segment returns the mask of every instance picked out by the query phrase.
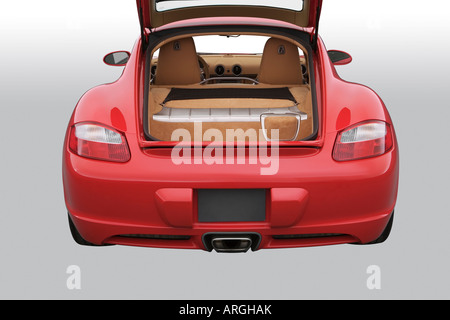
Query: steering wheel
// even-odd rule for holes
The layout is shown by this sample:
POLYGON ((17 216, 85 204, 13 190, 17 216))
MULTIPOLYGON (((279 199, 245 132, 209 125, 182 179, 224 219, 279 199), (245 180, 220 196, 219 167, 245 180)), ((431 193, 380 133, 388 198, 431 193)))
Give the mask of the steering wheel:
POLYGON ((203 79, 209 79, 210 75, 209 66, 203 58, 199 55, 197 55, 198 57, 200 67, 203 79))

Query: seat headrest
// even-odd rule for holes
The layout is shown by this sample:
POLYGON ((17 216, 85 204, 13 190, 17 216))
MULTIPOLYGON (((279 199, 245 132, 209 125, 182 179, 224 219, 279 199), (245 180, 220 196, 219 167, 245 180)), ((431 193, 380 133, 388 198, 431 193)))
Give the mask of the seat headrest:
POLYGON ((199 83, 202 80, 199 62, 193 38, 191 37, 170 42, 161 47, 158 59, 155 80, 155 85, 187 85, 199 83))
POLYGON ((290 42, 282 39, 272 38, 267 41, 265 46, 262 58, 259 76, 258 77, 259 82, 266 84, 279 85, 296 85, 303 84, 303 78, 299 50, 297 46, 290 42))

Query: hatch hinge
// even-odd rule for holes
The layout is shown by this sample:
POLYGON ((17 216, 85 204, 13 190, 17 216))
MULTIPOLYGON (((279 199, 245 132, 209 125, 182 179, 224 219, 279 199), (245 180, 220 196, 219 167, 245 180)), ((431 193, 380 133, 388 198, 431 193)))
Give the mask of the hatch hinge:
POLYGON ((316 21, 315 24, 311 38, 312 47, 314 51, 316 51, 318 46, 319 28, 319 24, 321 12, 322 5, 320 3, 317 7, 316 17, 316 21))

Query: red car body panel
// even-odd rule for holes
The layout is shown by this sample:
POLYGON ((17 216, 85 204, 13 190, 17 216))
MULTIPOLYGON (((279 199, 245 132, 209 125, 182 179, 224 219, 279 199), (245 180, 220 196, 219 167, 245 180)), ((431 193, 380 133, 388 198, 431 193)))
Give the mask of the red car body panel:
MULTIPOLYGON (((63 176, 66 205, 74 224, 84 239, 94 244, 113 244, 168 248, 206 249, 202 239, 207 232, 248 232, 261 234, 261 241, 258 249, 298 247, 347 243, 368 243, 378 238, 388 224, 396 203, 399 174, 399 159, 397 142, 394 135, 394 147, 384 155, 364 160, 337 162, 332 159, 333 149, 338 133, 349 126, 368 120, 379 120, 392 124, 389 114, 380 98, 370 88, 341 80, 326 53, 325 47, 320 38, 314 58, 319 124, 318 137, 313 141, 280 143, 278 174, 267 176, 259 175, 262 165, 245 164, 241 165, 174 165, 171 160, 171 147, 176 143, 146 140, 143 129, 144 56, 141 49, 141 40, 137 41, 122 75, 116 82, 97 87, 87 92, 78 103, 68 126, 63 155, 63 176), (197 219, 197 189, 230 189, 267 189, 267 217, 265 222, 201 223, 197 219), (125 135, 132 158, 128 163, 114 163, 83 158, 72 153, 68 146, 68 135, 73 124, 87 121, 100 123, 112 127, 125 135), (187 236, 181 240, 133 238, 119 235, 170 235, 187 236), (279 238, 280 235, 324 235, 328 237, 279 238)), ((287 23, 264 19, 221 18, 206 18, 170 24, 161 28, 179 28, 184 26, 216 24, 260 24, 287 28, 287 23)), ((313 30, 290 25, 288 26, 308 33, 313 30)))

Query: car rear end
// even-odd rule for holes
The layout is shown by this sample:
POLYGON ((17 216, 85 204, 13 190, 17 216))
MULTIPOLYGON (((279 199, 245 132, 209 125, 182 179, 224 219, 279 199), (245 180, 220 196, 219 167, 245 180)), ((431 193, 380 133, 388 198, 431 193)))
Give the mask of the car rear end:
POLYGON ((80 156, 71 151, 68 142, 64 160, 64 181, 67 207, 74 225, 85 240, 96 245, 112 244, 150 247, 196 249, 242 252, 251 249, 279 248, 354 243, 369 243, 378 238, 388 224, 395 206, 398 177, 398 154, 394 146, 381 156, 350 161, 337 161, 332 158, 336 150, 336 136, 325 138, 321 147, 281 147, 271 160, 255 164, 251 163, 250 148, 245 148, 245 154, 238 154, 235 148, 235 164, 208 164, 207 159, 198 151, 198 160, 192 152, 192 164, 175 164, 172 160, 172 148, 162 147, 141 148, 134 134, 125 134, 131 158, 125 163, 101 161, 80 156), (262 169, 277 168, 271 175, 261 175, 262 169))

